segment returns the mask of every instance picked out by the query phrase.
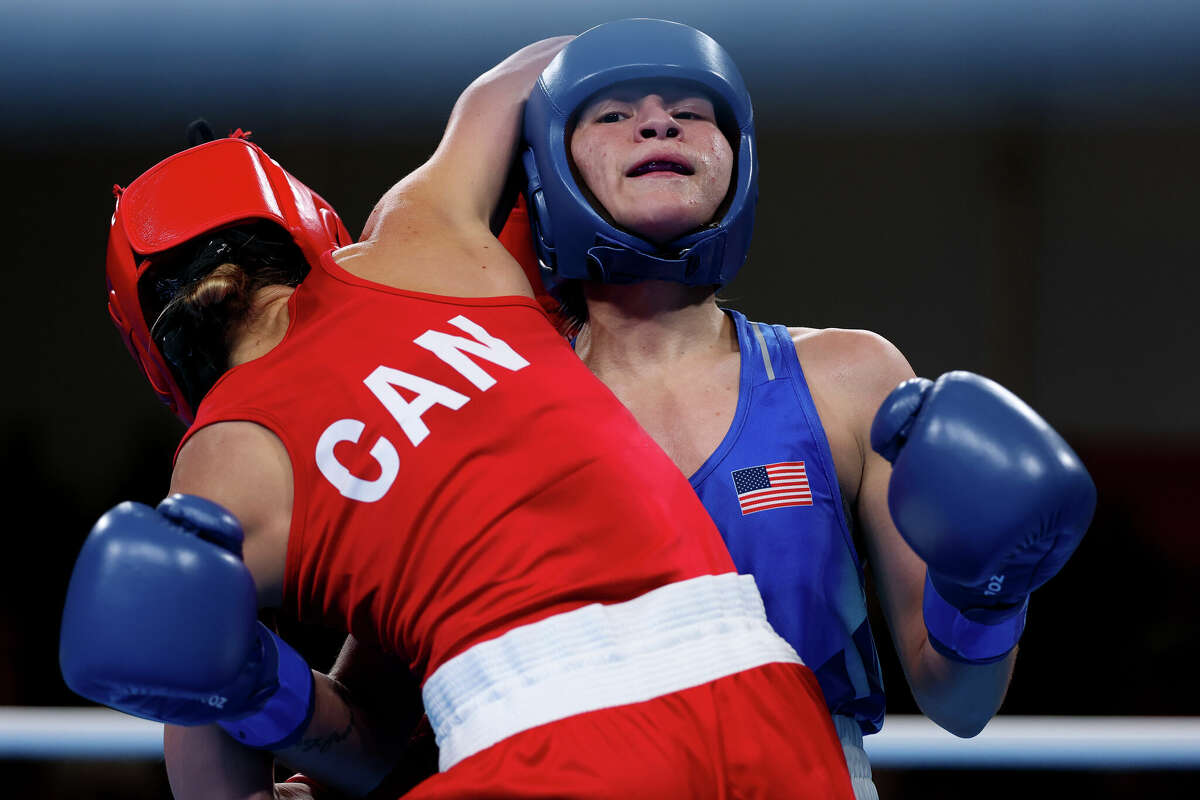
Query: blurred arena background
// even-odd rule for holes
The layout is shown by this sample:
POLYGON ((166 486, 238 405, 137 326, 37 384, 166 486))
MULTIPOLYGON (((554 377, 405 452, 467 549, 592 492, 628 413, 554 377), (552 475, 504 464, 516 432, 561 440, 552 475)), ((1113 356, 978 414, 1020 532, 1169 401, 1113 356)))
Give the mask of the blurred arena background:
MULTIPOLYGON (((0 435, 4 456, 7 557, 0 586, 0 706, 76 706, 57 669, 57 626, 70 565, 94 518, 121 499, 155 502, 164 494, 180 425, 151 395, 106 318, 103 267, 112 183, 124 183, 185 144, 185 124, 204 115, 220 133, 239 127, 336 206, 356 234, 380 193, 432 152, 455 96, 473 77, 528 41, 627 16, 657 16, 687 22, 718 38, 740 64, 755 101, 763 170, 758 222, 749 265, 723 295, 755 318, 794 324, 872 328, 899 345, 920 375, 964 367, 998 379, 1028 400, 1077 448, 1101 489, 1091 534, 1061 575, 1036 594, 1004 715, 1123 716, 1200 716, 1195 676, 1200 640, 1200 502, 1200 331, 1196 320, 1200 279, 1200 4, 1192 0, 799 0, 592 2, 445 0, 431 4, 395 0, 151 2, 147 0, 5 0, 0 6, 0 159, 9 247, 0 306, 7 346, 0 435)), ((888 765, 876 769, 881 796, 937 798, 1071 790, 1096 799, 1182 793, 1197 772, 1178 769, 971 770, 959 767, 888 765)), ((148 760, 21 759, 2 754, 5 794, 44 797, 169 797, 162 764, 148 760)), ((890 649, 883 645, 890 714, 916 713, 890 649)), ((314 649, 328 648, 330 636, 300 631, 314 649)))

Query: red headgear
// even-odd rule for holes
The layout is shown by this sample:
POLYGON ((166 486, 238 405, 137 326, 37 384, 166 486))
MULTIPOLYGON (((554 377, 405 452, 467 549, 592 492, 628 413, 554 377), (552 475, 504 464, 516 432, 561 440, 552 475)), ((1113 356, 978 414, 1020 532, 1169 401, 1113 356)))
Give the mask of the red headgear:
POLYGON ((317 263, 324 252, 353 242, 345 226, 329 204, 270 158, 262 149, 241 137, 211 141, 170 156, 147 171, 119 193, 108 240, 107 267, 109 311, 129 350, 158 395, 188 425, 195 414, 154 341, 140 301, 139 284, 155 256, 196 237, 248 220, 269 220, 288 232, 311 266, 317 263))

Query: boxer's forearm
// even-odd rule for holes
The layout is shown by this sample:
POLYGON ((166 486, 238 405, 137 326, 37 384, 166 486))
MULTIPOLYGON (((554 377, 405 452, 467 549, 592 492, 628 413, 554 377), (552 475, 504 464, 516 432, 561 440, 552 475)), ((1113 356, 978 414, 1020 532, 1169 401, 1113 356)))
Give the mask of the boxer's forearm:
POLYGON ((303 773, 322 784, 351 796, 364 796, 379 785, 395 766, 409 731, 401 728, 399 719, 392 720, 390 715, 371 713, 358 704, 342 684, 323 674, 315 673, 316 703, 312 720, 301 739, 289 748, 275 752, 276 757, 290 768, 303 773))
POLYGON ((217 725, 197 727, 167 726, 164 745, 169 780, 176 800, 271 800, 276 797, 273 763, 276 757, 287 766, 349 796, 364 796, 376 787, 394 768, 405 738, 393 731, 369 723, 373 716, 356 706, 339 683, 320 673, 314 673, 316 697, 313 716, 299 742, 274 754, 241 746, 217 725))
POLYGON ((965 664, 944 657, 926 642, 917 658, 917 667, 910 671, 906 665, 907 678, 914 698, 924 714, 944 729, 960 737, 971 737, 977 735, 997 712, 1006 694, 1011 678, 1017 650, 1013 648, 1004 659, 990 664, 965 664))
POLYGON ((183 727, 167 725, 164 734, 164 753, 170 786, 175 800, 274 800, 272 757, 270 753, 250 749, 237 744, 219 726, 183 727))

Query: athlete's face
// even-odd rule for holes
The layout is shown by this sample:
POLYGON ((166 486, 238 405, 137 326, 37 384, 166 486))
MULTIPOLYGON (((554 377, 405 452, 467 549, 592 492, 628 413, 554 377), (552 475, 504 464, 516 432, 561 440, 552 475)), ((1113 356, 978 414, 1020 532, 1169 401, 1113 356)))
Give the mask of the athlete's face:
POLYGON ((644 88, 617 89, 589 103, 580 114, 569 145, 574 165, 587 188, 617 224, 656 243, 664 243, 711 222, 727 193, 731 176, 734 152, 717 125, 712 101, 692 90, 657 87, 649 92, 644 88))

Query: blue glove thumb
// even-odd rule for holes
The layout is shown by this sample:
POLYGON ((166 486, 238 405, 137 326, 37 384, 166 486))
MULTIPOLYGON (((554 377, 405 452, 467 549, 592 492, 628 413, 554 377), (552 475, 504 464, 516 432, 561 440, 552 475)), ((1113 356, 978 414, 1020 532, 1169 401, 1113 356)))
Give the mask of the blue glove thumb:
POLYGON ((907 440, 913 426, 916 416, 934 384, 931 379, 915 377, 901 383, 890 393, 874 418, 870 433, 870 446, 890 463, 894 462, 907 440))

